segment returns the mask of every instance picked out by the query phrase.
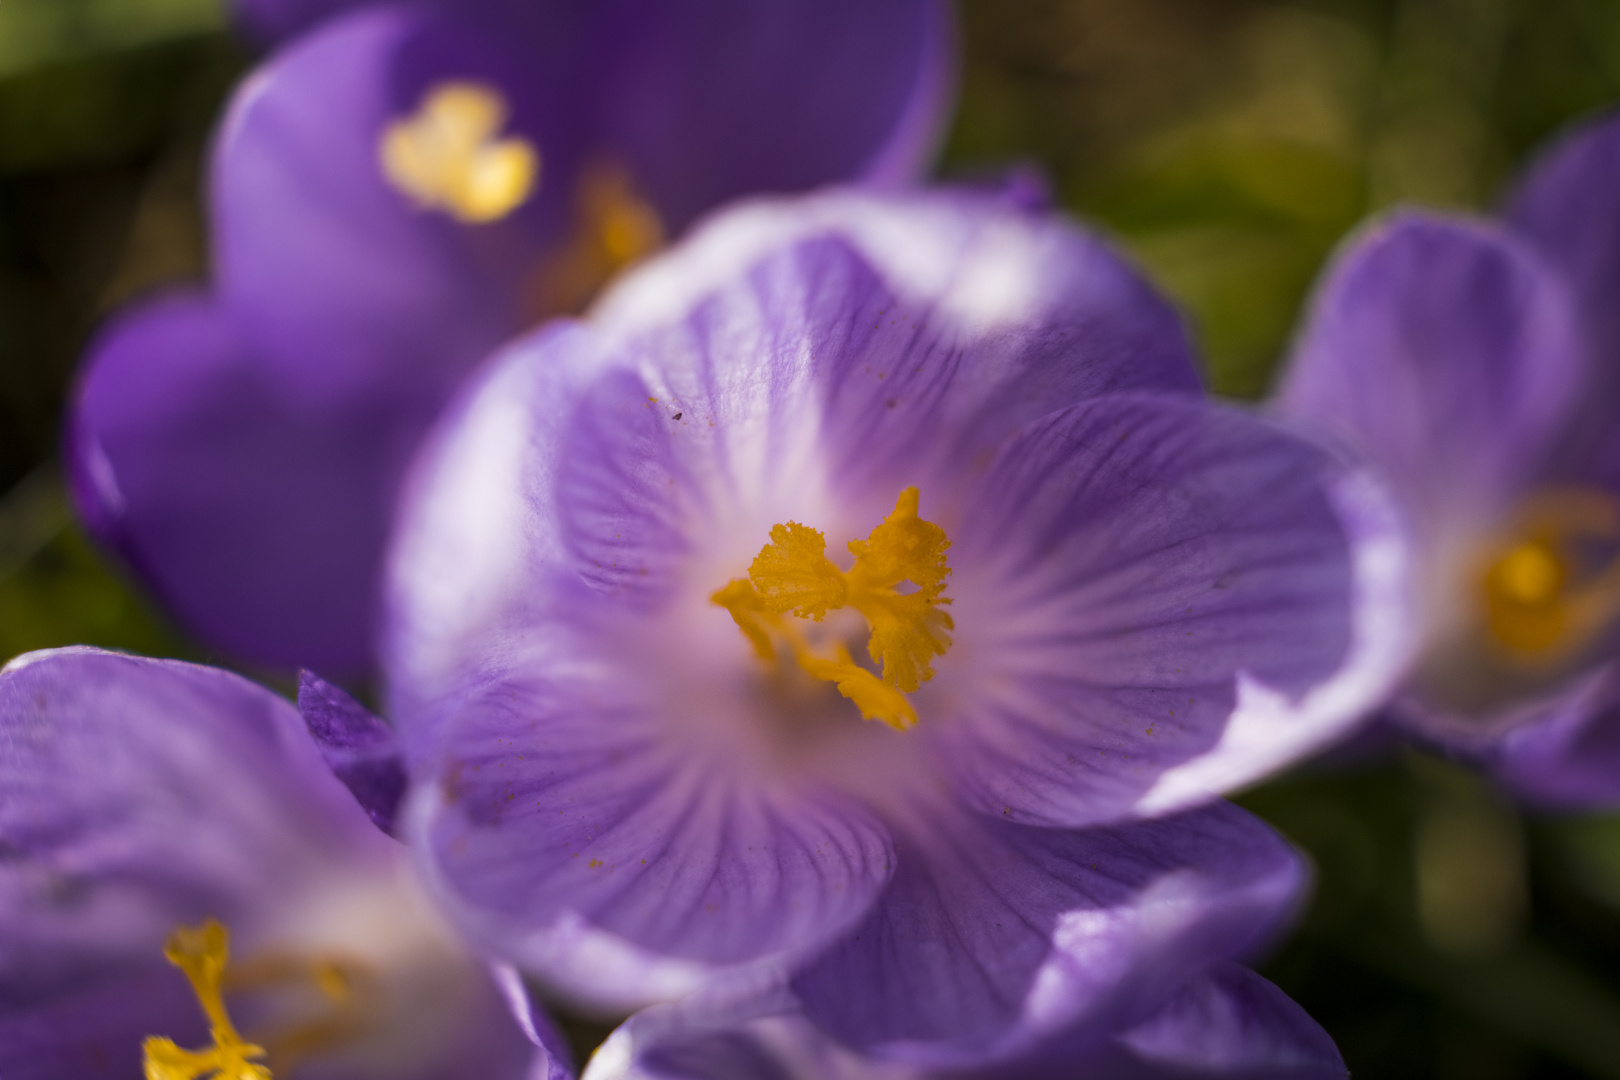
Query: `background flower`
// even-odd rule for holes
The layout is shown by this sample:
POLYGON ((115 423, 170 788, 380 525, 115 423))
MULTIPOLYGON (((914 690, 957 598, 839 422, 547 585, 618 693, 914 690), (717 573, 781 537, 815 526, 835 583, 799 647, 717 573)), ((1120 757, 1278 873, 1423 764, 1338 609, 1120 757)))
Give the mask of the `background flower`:
POLYGON ((21 657, 0 672, 0 1039, 0 1066, 8 1077, 44 1079, 141 1076, 142 1041, 163 1036, 188 1049, 210 1045, 204 1015, 184 975, 164 959, 165 941, 179 928, 216 918, 231 932, 226 1005, 243 1035, 266 1046, 277 1077, 562 1078, 572 1074, 546 1019, 532 1012, 514 976, 492 972, 456 941, 414 884, 401 847, 376 829, 322 763, 295 709, 270 692, 223 671, 79 648, 21 657), (344 993, 322 988, 322 965, 342 973, 344 993))
POLYGON ((1613 365, 1620 357, 1610 332, 1606 298, 1620 240, 1620 212, 1608 182, 1620 153, 1620 125, 1609 119, 1572 135, 1528 172, 1507 227, 1406 213, 1378 225, 1348 247, 1322 286, 1279 395, 1279 408, 1322 425, 1376 462, 1397 489, 1422 546, 1419 582, 1426 644, 1394 716, 1423 736, 1488 765, 1524 797, 1555 806, 1611 805, 1620 798, 1613 669, 1620 587, 1612 583, 1620 547, 1620 487, 1615 472, 1613 365))

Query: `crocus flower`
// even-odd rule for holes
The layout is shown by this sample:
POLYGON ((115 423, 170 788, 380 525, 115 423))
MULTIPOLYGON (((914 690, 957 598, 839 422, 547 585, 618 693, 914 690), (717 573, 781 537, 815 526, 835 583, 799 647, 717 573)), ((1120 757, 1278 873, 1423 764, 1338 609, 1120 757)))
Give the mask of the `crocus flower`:
POLYGON ((1402 551, 1389 509, 1366 479, 1273 423, 1204 401, 1178 318, 1124 263, 1084 232, 990 194, 879 195, 838 192, 735 209, 610 291, 586 323, 558 325, 512 347, 449 416, 409 487, 391 571, 387 674, 413 780, 404 829, 460 925, 561 991, 605 1007, 672 998, 758 965, 783 972, 810 1023, 861 1055, 957 1068, 1018 1057, 1054 1038, 1103 1038, 1149 1016, 1196 971, 1257 947, 1290 911, 1304 878, 1296 857, 1268 828, 1210 794, 1249 781, 1342 734, 1385 693, 1402 657, 1402 551))
POLYGON ((1609 120, 1575 131, 1530 171, 1501 223, 1401 212, 1355 237, 1325 278, 1279 393, 1280 409, 1338 435, 1379 467, 1400 498, 1418 541, 1416 585, 1423 644, 1410 677, 1390 710, 1395 720, 1427 741, 1484 764, 1528 800, 1566 807, 1620 801, 1620 688, 1615 660, 1620 635, 1620 448, 1614 422, 1620 408, 1620 324, 1612 299, 1620 285, 1620 197, 1611 181, 1620 165, 1620 123, 1609 120))
POLYGON ((1051 1080, 1054 1076, 1099 1080, 1342 1080, 1349 1074, 1331 1038, 1300 1007, 1270 983, 1237 964, 1222 962, 1188 980, 1148 1019, 1104 1039, 1067 1046, 1060 1038, 1023 1061, 949 1073, 863 1058, 822 1035, 780 995, 716 995, 643 1010, 618 1029, 590 1061, 583 1080, 925 1080, 936 1076, 962 1080, 1051 1080))
POLYGON ((517 978, 470 955, 437 917, 410 875, 404 847, 378 831, 325 766, 294 707, 268 691, 220 670, 77 648, 22 656, 0 671, 0 1074, 11 1080, 135 1080, 182 1080, 216 1075, 221 1080, 366 1080, 561 1079, 571 1075, 544 1018, 530 1011, 517 978))
MULTIPOLYGON (((792 191, 840 180, 890 184, 910 179, 928 158, 950 93, 944 0, 615 0, 597 3, 460 1, 438 5, 374 6, 328 20, 275 56, 239 90, 214 148, 211 185, 215 280, 210 291, 180 291, 143 303, 113 323, 92 348, 74 407, 66 452, 76 500, 86 524, 133 567, 182 623, 215 648, 246 662, 354 675, 369 668, 382 554, 400 476, 423 433, 471 367, 499 343, 541 319, 583 305, 601 283, 721 202, 748 191, 792 191)), ((257 26, 285 30, 355 4, 300 5, 296 0, 244 4, 257 26)))

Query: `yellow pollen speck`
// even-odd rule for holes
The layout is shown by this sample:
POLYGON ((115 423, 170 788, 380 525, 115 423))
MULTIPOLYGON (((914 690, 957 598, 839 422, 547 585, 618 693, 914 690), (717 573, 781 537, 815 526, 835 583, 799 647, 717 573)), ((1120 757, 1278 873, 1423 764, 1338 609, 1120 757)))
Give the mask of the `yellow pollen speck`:
POLYGON ((271 1070, 253 1060, 265 1057, 265 1049, 242 1039, 230 1020, 223 1003, 222 984, 228 958, 229 932, 212 918, 200 926, 178 928, 168 941, 164 956, 185 973, 208 1019, 214 1046, 202 1051, 187 1051, 165 1037, 148 1037, 143 1044, 145 1080, 196 1080, 207 1076, 219 1080, 271 1080, 271 1070))
POLYGON ((482 224, 502 219, 527 200, 538 185, 541 157, 532 143, 518 136, 498 137, 507 120, 507 105, 495 87, 473 82, 444 82, 432 88, 415 114, 396 121, 384 131, 379 147, 382 169, 389 182, 424 208, 441 210, 465 224, 482 224))
POLYGON ((772 631, 784 638, 801 668, 815 678, 835 684, 840 693, 855 704, 863 717, 904 730, 917 722, 916 711, 905 696, 933 677, 932 660, 949 650, 954 623, 942 607, 952 602, 943 595, 947 575, 946 552, 950 545, 942 528, 919 517, 919 491, 914 486, 901 492, 894 511, 866 539, 848 543, 855 563, 847 574, 826 557, 823 533, 795 522, 772 526, 769 542, 751 564, 748 579, 734 579, 710 598, 727 610, 763 660, 772 661, 776 654, 772 631), (883 669, 881 678, 854 662, 842 644, 833 647, 831 656, 817 656, 788 617, 820 622, 829 611, 846 607, 859 611, 869 626, 868 654, 883 669), (908 580, 916 590, 901 594, 896 588, 908 580))

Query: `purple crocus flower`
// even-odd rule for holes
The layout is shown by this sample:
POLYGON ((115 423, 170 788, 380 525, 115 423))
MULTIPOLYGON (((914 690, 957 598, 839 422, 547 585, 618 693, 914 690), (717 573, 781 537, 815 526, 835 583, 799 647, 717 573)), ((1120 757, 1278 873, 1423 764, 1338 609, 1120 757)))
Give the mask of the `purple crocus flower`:
POLYGON ((1395 720, 1427 741, 1484 764, 1526 799, 1552 806, 1612 805, 1620 800, 1620 475, 1620 320, 1612 300, 1620 286, 1620 195, 1612 181, 1620 162, 1620 122, 1611 119, 1576 130, 1530 171, 1502 224, 1406 211, 1377 224, 1352 241, 1325 278, 1278 396, 1282 411, 1336 433, 1380 468, 1404 505, 1418 541, 1417 607, 1424 637, 1415 668, 1391 710, 1395 720))
MULTIPOLYGON (((468 371, 497 344, 546 317, 581 307, 604 281, 721 202, 749 191, 792 191, 840 180, 886 185, 911 179, 928 159, 949 98, 948 23, 943 0, 624 0, 587 4, 458 0, 455 4, 373 6, 329 20, 285 48, 241 87, 216 142, 211 179, 215 280, 210 292, 182 291, 140 305, 111 325, 90 350, 66 447, 75 498, 90 529, 124 557, 184 624, 212 646, 246 662, 354 675, 370 666, 382 553, 400 476, 423 433, 468 371)), ((244 7, 266 31, 288 30, 349 5, 262 0, 244 7)))
POLYGON ((465 1080, 562 1080, 571 1074, 545 1019, 531 1011, 515 975, 489 968, 459 945, 413 883, 404 848, 378 831, 324 765, 295 708, 270 692, 224 671, 77 648, 21 656, 0 672, 0 1074, 11 1080, 128 1080, 153 1078, 247 1080, 267 1066, 278 1080, 465 1080))
POLYGON ((762 966, 780 973, 811 1024, 859 1054, 930 1067, 966 1067, 1023 1056, 1057 1038, 1094 1041, 1145 1020, 1197 971, 1257 947, 1292 910, 1305 876, 1296 857, 1267 827, 1210 795, 1252 780, 1341 735, 1385 694, 1404 657, 1403 552, 1394 518, 1366 478, 1271 422, 1203 400, 1179 319, 1127 265, 1085 233, 991 194, 831 194, 737 208, 609 292, 585 324, 559 324, 512 347, 453 411, 409 487, 392 567, 387 674, 414 782, 404 829, 462 926, 563 992, 600 1006, 635 1007, 762 966))

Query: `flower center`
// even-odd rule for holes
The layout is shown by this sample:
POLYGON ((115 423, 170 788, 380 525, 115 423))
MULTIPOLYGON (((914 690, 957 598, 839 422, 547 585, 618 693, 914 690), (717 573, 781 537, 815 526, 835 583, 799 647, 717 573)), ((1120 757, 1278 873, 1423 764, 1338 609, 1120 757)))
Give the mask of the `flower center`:
POLYGON ((847 573, 826 557, 824 534, 794 521, 772 526, 769 542, 752 562, 748 577, 735 579, 713 594, 710 600, 727 609, 763 661, 777 662, 777 638, 784 642, 797 664, 812 677, 835 684, 839 692, 856 705, 864 719, 881 721, 901 731, 917 723, 917 713, 906 695, 933 677, 932 657, 943 656, 950 647, 953 622, 942 607, 952 602, 943 595, 947 575, 946 551, 951 544, 942 528, 918 517, 919 490, 911 486, 900 493, 894 510, 866 539, 848 542, 855 564, 847 573), (882 670, 881 678, 854 662, 845 646, 835 642, 828 656, 818 655, 788 616, 820 623, 828 611, 847 607, 859 613, 869 626, 868 655, 882 670), (903 593, 897 588, 908 580, 916 589, 903 593))
POLYGON ((1620 613, 1620 559, 1615 547, 1620 541, 1620 506, 1613 497, 1601 491, 1574 488, 1543 492, 1525 504, 1508 539, 1489 555, 1479 585, 1489 641, 1511 662, 1526 666, 1539 666, 1564 660, 1609 627, 1620 613))
POLYGON ((209 1021, 213 1047, 194 1051, 183 1049, 167 1038, 151 1036, 143 1044, 146 1080, 272 1080, 271 1068, 259 1060, 269 1058, 278 1070, 286 1071, 311 1054, 349 1043, 368 1026, 367 1011, 357 991, 370 976, 358 962, 333 957, 307 958, 276 953, 254 958, 233 967, 229 966, 229 930, 212 918, 199 926, 177 928, 166 944, 165 957, 185 973, 209 1021), (278 986, 307 986, 313 988, 328 1007, 324 1016, 287 1025, 252 1043, 242 1038, 230 1019, 224 1003, 224 991, 250 990, 278 986))
POLYGON ((383 173, 392 184, 424 208, 443 211, 463 223, 476 224, 498 221, 521 205, 537 187, 541 160, 533 144, 520 137, 497 138, 509 115, 506 102, 495 88, 481 83, 453 81, 435 85, 424 98, 417 112, 388 126, 378 146, 383 173))

